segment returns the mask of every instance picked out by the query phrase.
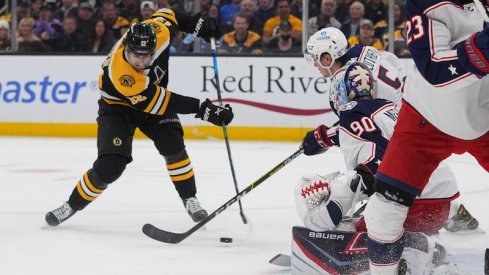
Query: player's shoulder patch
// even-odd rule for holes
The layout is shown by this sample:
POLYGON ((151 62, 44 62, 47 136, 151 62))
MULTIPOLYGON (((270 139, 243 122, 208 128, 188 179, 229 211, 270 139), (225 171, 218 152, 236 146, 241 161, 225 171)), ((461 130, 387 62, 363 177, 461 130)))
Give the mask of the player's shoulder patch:
POLYGON ((119 81, 121 86, 128 87, 130 88, 131 87, 135 84, 135 80, 132 76, 128 75, 123 75, 119 77, 119 81))
POLYGON ((348 111, 352 110, 357 106, 358 102, 356 101, 351 101, 343 105, 342 111, 345 112, 343 111, 348 111))

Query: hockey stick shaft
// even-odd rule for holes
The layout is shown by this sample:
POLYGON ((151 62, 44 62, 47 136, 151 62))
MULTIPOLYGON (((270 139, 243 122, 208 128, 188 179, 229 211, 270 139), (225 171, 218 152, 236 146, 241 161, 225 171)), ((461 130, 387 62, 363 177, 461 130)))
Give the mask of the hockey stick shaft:
MULTIPOLYGON (((215 76, 217 93, 219 102, 221 106, 223 105, 222 100, 220 86, 219 76, 217 62, 216 43, 215 38, 211 38, 211 49, 213 60, 214 74, 215 76)), ((229 161, 236 194, 238 194, 239 190, 237 182, 236 175, 232 158, 227 129, 226 124, 222 124, 223 132, 229 161)), ((244 224, 247 224, 247 220, 244 214, 241 201, 239 198, 238 202, 240 210, 240 215, 244 224)))
POLYGON ((184 233, 175 233, 167 231, 162 230, 150 224, 145 224, 143 227, 143 233, 149 237, 162 242, 175 244, 180 242, 185 239, 189 236, 232 205, 234 203, 258 186, 267 179, 276 173, 297 157, 302 154, 303 150, 302 147, 273 168, 257 180, 247 187, 240 192, 235 196, 225 203, 203 220, 184 233))

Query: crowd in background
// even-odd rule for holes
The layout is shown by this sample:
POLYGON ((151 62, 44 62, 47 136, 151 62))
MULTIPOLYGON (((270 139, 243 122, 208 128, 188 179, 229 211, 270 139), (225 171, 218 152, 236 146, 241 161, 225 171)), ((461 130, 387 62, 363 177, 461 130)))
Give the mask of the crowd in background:
MULTIPOLYGON (((18 0, 17 5, 18 32, 11 34, 11 9, 0 10, 0 52, 11 51, 11 37, 15 35, 18 52, 78 52, 107 53, 115 42, 125 33, 131 24, 151 17, 154 10, 161 8, 170 8, 189 15, 216 17, 220 19, 222 36, 218 48, 220 54, 301 54, 303 23, 302 13, 303 3, 309 3, 309 17, 306 24, 310 34, 324 27, 335 27, 340 29, 348 39, 349 45, 362 44, 372 46, 378 49, 388 49, 388 14, 386 0, 216 0, 64 0, 18 0)), ((396 0, 394 7, 394 42, 395 54, 402 57, 410 56, 406 44, 404 8, 401 0, 396 0)), ((189 34, 181 33, 174 39, 171 53, 209 53, 210 45, 205 41, 189 34)))

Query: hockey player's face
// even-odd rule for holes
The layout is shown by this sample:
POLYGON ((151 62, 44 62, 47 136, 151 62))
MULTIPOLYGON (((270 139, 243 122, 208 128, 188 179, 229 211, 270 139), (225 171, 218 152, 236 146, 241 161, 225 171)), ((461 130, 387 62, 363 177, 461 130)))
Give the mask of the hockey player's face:
POLYGON ((144 54, 138 54, 130 52, 128 54, 128 60, 131 64, 137 71, 141 71, 145 69, 148 66, 151 59, 152 55, 144 54))
POLYGON ((331 71, 329 68, 331 65, 332 60, 330 55, 326 53, 324 54, 322 54, 321 58, 314 63, 315 67, 317 67, 320 73, 325 77, 330 77, 331 75, 331 71))

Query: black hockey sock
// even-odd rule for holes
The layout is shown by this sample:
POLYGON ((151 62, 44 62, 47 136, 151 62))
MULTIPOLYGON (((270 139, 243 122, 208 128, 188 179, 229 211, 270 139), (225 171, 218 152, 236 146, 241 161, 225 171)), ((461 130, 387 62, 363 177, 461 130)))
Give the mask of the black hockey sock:
POLYGON ((71 208, 77 211, 81 210, 94 200, 107 188, 107 184, 103 183, 92 169, 89 169, 78 182, 71 195, 68 202, 71 208))
POLYGON ((176 189, 179 194, 180 198, 185 199, 190 197, 194 197, 196 193, 196 187, 194 173, 192 165, 188 156, 185 150, 183 150, 175 154, 169 156, 165 156, 168 171, 171 179, 176 189))

